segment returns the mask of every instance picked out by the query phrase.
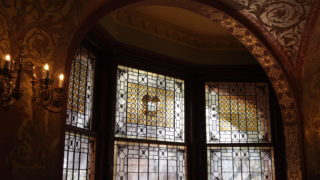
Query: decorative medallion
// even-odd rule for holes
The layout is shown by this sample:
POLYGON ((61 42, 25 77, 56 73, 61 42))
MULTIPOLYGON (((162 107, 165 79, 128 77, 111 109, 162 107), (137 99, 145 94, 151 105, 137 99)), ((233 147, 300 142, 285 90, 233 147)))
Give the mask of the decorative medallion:
POLYGON ((157 105, 159 101, 160 103, 160 99, 156 96, 145 95, 144 97, 143 95, 142 101, 143 101, 145 106, 145 110, 144 112, 146 116, 156 117, 157 115, 157 105))

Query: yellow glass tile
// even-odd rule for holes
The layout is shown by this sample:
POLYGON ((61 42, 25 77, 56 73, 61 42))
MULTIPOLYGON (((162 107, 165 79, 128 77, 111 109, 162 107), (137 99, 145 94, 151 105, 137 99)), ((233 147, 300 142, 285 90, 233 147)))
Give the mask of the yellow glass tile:
MULTIPOLYGON (((144 85, 139 85, 132 83, 128 83, 128 86, 131 87, 131 91, 128 91, 128 102, 132 103, 128 109, 128 112, 136 113, 138 107, 138 115, 139 119, 147 119, 149 125, 155 125, 155 122, 151 123, 150 121, 155 121, 157 117, 162 123, 157 125, 163 127, 168 127, 165 122, 168 121, 174 121, 173 119, 173 115, 169 113, 173 113, 173 111, 174 105, 173 107, 174 98, 172 95, 174 94, 173 91, 167 91, 165 90, 152 87, 148 87, 144 85), (145 104, 142 100, 145 94, 146 96, 147 94, 151 96, 157 96, 160 100, 160 101, 157 105, 157 113, 156 117, 151 117, 146 115, 145 112, 145 104), (139 91, 139 94, 135 93, 139 91), (166 117, 167 118, 162 118, 162 117, 166 117)), ((142 121, 138 121, 138 124, 146 124, 146 122, 142 121)))

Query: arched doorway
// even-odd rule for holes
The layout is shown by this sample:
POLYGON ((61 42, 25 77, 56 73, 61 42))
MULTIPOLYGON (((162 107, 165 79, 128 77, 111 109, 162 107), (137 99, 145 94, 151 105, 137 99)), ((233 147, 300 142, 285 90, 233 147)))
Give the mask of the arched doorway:
MULTIPOLYGON (((96 21, 105 14, 110 12, 125 5, 136 6, 149 4, 150 5, 162 5, 176 7, 191 11, 205 17, 219 24, 229 30, 255 57, 260 64, 264 69, 270 80, 277 95, 278 101, 280 105, 284 127, 287 167, 288 179, 302 179, 302 172, 301 163, 302 163, 300 146, 301 144, 300 136, 299 115, 293 92, 292 91, 286 74, 281 64, 272 53, 272 49, 269 49, 270 45, 263 43, 263 39, 259 39, 256 34, 252 33, 249 29, 236 20, 236 18, 229 15, 222 10, 218 10, 215 6, 211 4, 207 5, 192 1, 171 1, 167 0, 159 2, 151 0, 149 1, 132 1, 124 3, 118 3, 114 2, 110 3, 106 3, 103 5, 87 19, 77 31, 72 39, 68 54, 71 56, 75 51, 74 47, 78 46, 85 34, 96 21)), ((70 67, 70 60, 66 62, 66 67, 70 67)))

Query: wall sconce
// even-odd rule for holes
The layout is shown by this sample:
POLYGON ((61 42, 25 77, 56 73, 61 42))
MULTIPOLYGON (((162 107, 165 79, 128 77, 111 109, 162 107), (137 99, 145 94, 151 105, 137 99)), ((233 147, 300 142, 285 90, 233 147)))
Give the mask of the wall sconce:
POLYGON ((1 58, 0 59, 0 106, 4 107, 9 105, 20 99, 23 95, 23 91, 21 88, 21 75, 22 71, 31 72, 33 74, 31 84, 32 82, 32 101, 33 101, 39 104, 47 110, 51 112, 57 113, 62 111, 64 107, 66 100, 66 95, 64 87, 63 89, 64 75, 62 74, 59 75, 58 87, 53 87, 54 81, 50 76, 49 65, 46 63, 43 68, 43 73, 38 77, 35 71, 36 67, 30 62, 24 64, 24 51, 25 47, 23 46, 20 50, 19 56, 16 61, 8 54, 1 58))
POLYGON ((64 77, 63 73, 58 76, 59 81, 58 82, 58 87, 52 87, 54 83, 54 81, 50 74, 50 69, 49 64, 46 63, 43 67, 42 72, 39 77, 36 72, 36 70, 35 72, 36 66, 34 66, 33 71, 32 82, 31 80, 32 86, 32 91, 33 93, 32 100, 43 107, 47 110, 51 112, 56 113, 62 112, 63 109, 66 101, 66 93, 64 88, 63 87, 64 77))
POLYGON ((18 100, 22 97, 23 93, 20 86, 21 86, 21 72, 23 69, 23 55, 24 47, 20 48, 20 53, 17 61, 14 61, 9 54, 5 55, 2 59, 0 56, 0 106, 3 107, 7 106, 13 103, 17 100, 18 100))

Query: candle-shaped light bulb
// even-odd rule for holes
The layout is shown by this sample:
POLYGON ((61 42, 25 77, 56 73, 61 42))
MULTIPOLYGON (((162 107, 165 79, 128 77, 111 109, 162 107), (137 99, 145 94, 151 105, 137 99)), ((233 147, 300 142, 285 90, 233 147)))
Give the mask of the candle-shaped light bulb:
POLYGON ((58 87, 61 88, 63 87, 64 76, 65 75, 61 73, 59 76, 59 82, 58 87))
POLYGON ((11 59, 11 57, 8 53, 5 57, 6 62, 7 61, 10 61, 11 59))
POLYGON ((47 71, 49 71, 49 66, 47 62, 44 66, 44 70, 47 71))
POLYGON ((11 57, 8 53, 5 57, 5 60, 3 69, 8 70, 10 69, 11 63, 11 57))
POLYGON ((33 79, 37 78, 36 71, 35 73, 36 66, 33 66, 32 71, 33 75, 33 79))
POLYGON ((46 79, 49 79, 50 75, 49 77, 49 66, 47 62, 44 66, 45 76, 46 79))

